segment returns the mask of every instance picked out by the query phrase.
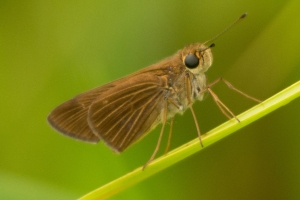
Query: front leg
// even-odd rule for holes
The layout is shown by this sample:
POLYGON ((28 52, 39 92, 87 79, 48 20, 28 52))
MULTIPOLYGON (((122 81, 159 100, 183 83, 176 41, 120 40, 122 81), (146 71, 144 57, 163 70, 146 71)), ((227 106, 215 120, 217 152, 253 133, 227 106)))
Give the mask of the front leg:
POLYGON ((197 119, 194 111, 192 106, 191 93, 193 89, 192 87, 190 75, 189 73, 186 73, 186 94, 187 98, 186 96, 188 103, 188 105, 192 113, 193 117, 196 127, 197 131, 201 146, 203 147, 202 138, 201 139, 201 134, 197 119))

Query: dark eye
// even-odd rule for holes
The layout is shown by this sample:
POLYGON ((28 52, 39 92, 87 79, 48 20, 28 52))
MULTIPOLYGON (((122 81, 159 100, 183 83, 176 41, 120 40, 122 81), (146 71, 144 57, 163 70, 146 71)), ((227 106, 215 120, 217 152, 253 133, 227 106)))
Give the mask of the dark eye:
POLYGON ((191 69, 196 68, 199 64, 199 58, 194 54, 190 54, 186 56, 185 61, 184 61, 186 66, 191 69))

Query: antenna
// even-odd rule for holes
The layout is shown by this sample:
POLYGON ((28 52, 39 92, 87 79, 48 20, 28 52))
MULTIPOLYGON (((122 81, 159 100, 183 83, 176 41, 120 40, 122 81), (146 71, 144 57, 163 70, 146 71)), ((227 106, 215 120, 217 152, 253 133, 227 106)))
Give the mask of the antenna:
POLYGON ((247 15, 247 13, 244 13, 244 14, 240 16, 237 20, 226 28, 221 32, 215 36, 211 39, 203 43, 204 44, 212 41, 216 39, 222 35, 226 32, 241 20, 245 18, 247 15))

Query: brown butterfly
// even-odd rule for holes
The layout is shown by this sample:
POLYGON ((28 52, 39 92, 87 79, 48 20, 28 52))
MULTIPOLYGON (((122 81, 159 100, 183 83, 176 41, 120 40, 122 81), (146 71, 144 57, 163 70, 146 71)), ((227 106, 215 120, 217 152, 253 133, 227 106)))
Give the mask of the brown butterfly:
MULTIPOLYGON (((211 48, 215 45, 206 46, 205 43, 196 43, 186 46, 172 56, 128 76, 83 93, 64 103, 59 106, 52 111, 48 118, 49 123, 58 131, 70 137, 87 142, 96 143, 101 140, 114 151, 119 153, 123 151, 148 133, 159 124, 163 123, 157 146, 152 156, 145 166, 152 161, 159 147, 165 125, 168 119, 172 119, 176 113, 183 113, 186 109, 190 108, 194 117, 200 141, 202 146, 201 136, 196 117, 193 110, 192 105, 196 100, 202 100, 205 91, 209 91, 223 112, 229 117, 225 111, 229 112, 231 116, 235 117, 231 112, 217 97, 210 89, 211 85, 207 85, 205 73, 212 64, 212 57, 211 48)), ((244 13, 234 24, 238 21, 246 16, 244 13)), ((213 39, 224 33, 227 29, 213 39)), ((226 80, 225 83, 232 87, 226 80)), ((222 79, 218 79, 214 84, 222 79)))

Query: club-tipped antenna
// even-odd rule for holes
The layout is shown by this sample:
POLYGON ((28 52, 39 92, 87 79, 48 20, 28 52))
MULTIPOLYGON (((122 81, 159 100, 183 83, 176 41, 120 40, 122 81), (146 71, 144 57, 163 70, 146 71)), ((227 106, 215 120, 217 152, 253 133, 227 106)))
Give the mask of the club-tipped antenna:
POLYGON ((247 16, 247 13, 244 13, 244 14, 240 16, 237 20, 226 28, 221 32, 215 36, 211 39, 203 43, 204 44, 212 41, 216 39, 222 35, 226 32, 236 24, 247 16))

